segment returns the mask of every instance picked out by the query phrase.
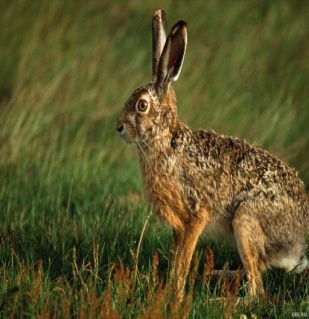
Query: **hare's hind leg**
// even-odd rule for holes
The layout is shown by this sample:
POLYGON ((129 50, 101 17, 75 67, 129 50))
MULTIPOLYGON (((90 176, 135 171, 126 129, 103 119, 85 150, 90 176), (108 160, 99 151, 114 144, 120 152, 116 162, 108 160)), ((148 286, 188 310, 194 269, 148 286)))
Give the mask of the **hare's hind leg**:
POLYGON ((262 276, 262 272, 265 268, 265 265, 259 257, 263 255, 264 247, 264 235, 259 225, 258 221, 253 218, 250 212, 246 207, 241 205, 236 212, 232 222, 235 240, 237 245, 238 251, 247 275, 248 283, 248 290, 250 299, 256 299, 258 295, 263 295, 264 292, 262 276))

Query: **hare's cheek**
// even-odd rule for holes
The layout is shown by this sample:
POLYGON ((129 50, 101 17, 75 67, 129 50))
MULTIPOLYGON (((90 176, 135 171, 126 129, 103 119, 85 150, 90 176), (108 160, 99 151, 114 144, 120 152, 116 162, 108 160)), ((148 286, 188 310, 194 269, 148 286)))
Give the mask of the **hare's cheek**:
POLYGON ((136 129, 137 135, 139 139, 145 140, 146 136, 147 138, 144 125, 137 125, 136 129))
POLYGON ((144 139, 145 137, 145 118, 137 114, 135 120, 135 124, 137 135, 139 138, 144 139))
POLYGON ((154 132, 152 123, 146 119, 143 120, 143 121, 137 124, 137 135, 143 140, 148 140, 154 137, 154 132))

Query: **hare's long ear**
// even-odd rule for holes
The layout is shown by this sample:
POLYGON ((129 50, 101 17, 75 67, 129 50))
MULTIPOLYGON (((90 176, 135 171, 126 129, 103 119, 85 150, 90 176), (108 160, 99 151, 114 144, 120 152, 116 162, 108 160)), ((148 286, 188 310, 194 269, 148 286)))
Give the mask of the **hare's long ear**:
POLYGON ((159 96, 165 94, 168 90, 169 83, 174 80, 175 81, 177 80, 181 70, 183 62, 186 49, 187 41, 187 26, 185 21, 180 20, 173 26, 168 36, 162 53, 160 59, 158 67, 156 85, 156 89, 159 96))
POLYGON ((160 57, 164 47, 166 40, 167 33, 166 32, 167 25, 165 12, 161 9, 157 9, 159 10, 156 10, 153 16, 152 25, 152 47, 153 51, 152 70, 152 81, 155 82, 157 78, 157 73, 160 57))

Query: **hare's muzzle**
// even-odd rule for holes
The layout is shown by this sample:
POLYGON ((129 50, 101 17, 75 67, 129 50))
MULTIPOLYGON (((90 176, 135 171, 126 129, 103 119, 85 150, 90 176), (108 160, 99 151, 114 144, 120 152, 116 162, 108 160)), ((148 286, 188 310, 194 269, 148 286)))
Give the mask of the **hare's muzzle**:
POLYGON ((124 128, 122 123, 118 123, 118 121, 116 125, 116 130, 121 134, 124 128))
POLYGON ((124 139, 125 131, 123 121, 121 121, 118 119, 116 123, 116 130, 118 131, 121 138, 124 139))
POLYGON ((116 130, 120 133, 118 134, 122 135, 124 131, 124 119, 123 112, 117 117, 116 124, 116 130))
POLYGON ((116 123, 116 129, 119 133, 120 137, 126 142, 129 143, 133 142, 136 136, 135 130, 134 129, 132 125, 124 120, 122 116, 119 116, 116 123))

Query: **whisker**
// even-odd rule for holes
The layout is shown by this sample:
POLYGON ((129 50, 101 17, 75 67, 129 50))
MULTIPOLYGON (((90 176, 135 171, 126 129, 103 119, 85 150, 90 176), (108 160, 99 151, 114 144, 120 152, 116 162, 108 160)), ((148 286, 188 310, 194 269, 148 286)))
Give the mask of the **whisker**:
POLYGON ((136 144, 136 148, 144 163, 145 161, 146 165, 148 162, 147 157, 142 147, 138 141, 136 141, 135 146, 136 144))
MULTIPOLYGON (((159 152, 157 150, 144 140, 141 140, 142 143, 148 147, 151 151, 155 153, 155 152, 159 152)), ((165 157, 167 161, 168 159, 168 155, 164 152, 163 153, 165 157)))
MULTIPOLYGON (((149 158, 145 152, 145 151, 141 143, 143 143, 143 141, 141 140, 137 140, 136 143, 137 149, 141 157, 144 161, 147 170, 149 170, 153 175, 154 173, 153 168, 149 161, 149 158)), ((152 151, 154 151, 153 149, 152 151)))

